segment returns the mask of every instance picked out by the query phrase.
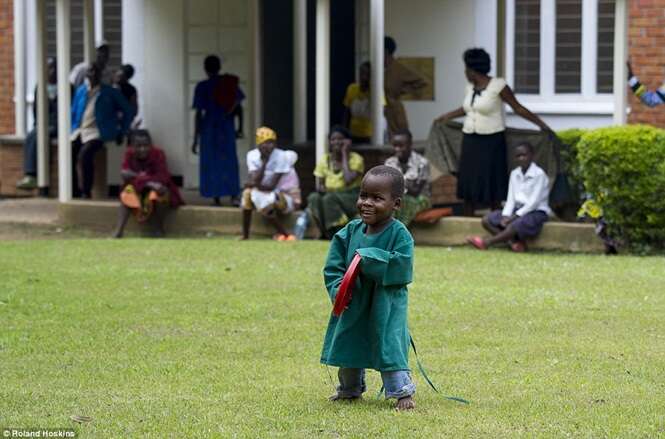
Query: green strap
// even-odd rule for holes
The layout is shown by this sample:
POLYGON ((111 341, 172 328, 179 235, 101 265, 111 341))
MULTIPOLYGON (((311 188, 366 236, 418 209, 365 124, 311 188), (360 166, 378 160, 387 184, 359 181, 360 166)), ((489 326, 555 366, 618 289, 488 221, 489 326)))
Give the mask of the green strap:
MULTIPOLYGON (((416 347, 413 339, 410 335, 410 343, 415 355, 418 368, 420 372, 430 386, 436 393, 440 393, 431 380, 430 380, 421 363, 418 356, 416 347)), ((458 402, 465 404, 470 404, 469 401, 459 397, 442 395, 444 398, 450 400, 458 402)))

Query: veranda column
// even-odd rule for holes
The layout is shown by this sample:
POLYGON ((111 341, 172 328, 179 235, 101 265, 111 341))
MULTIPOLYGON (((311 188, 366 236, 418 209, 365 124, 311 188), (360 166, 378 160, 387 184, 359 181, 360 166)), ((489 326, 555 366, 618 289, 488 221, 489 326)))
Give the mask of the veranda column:
POLYGON ((383 133, 383 120, 384 70, 384 0, 370 0, 370 48, 371 70, 371 103, 372 125, 373 129, 372 138, 372 144, 381 146, 384 142, 383 133))
POLYGON ((26 5, 24 1, 14 1, 13 7, 14 19, 14 79, 15 119, 15 134, 19 136, 26 136, 26 40, 26 5))
POLYGON ((86 64, 90 64, 95 61, 95 34, 94 30, 95 26, 95 9, 94 0, 83 0, 83 15, 84 21, 83 28, 84 36, 83 34, 84 46, 84 60, 86 64))
POLYGON ((36 106, 37 148, 37 182, 41 195, 47 195, 49 184, 49 137, 48 133, 49 127, 47 96, 46 90, 47 86, 46 39, 45 0, 37 0, 36 5, 36 70, 37 92, 37 101, 33 104, 36 106))
MULTIPOLYGON (((97 43, 101 42, 104 38, 104 21, 103 0, 94 0, 94 36, 95 42, 94 47, 96 48, 97 43)), ((139 1, 141 0, 134 0, 139 1)))
POLYGON ((330 0, 317 0, 316 19, 316 131, 315 136, 316 158, 317 162, 321 159, 326 150, 327 140, 327 133, 329 128, 330 114, 330 0))
POLYGON ((57 33, 56 37, 57 45, 58 75, 58 156, 59 202, 69 202, 72 197, 72 155, 69 137, 71 128, 70 109, 71 102, 69 81, 68 77, 70 68, 70 24, 70 0, 57 0, 56 7, 56 15, 57 33))
MULTIPOLYGON (((261 42, 262 38, 261 19, 261 9, 259 0, 250 0, 249 6, 250 26, 250 36, 251 40, 250 47, 251 54, 250 61, 250 72, 251 80, 253 85, 251 98, 252 108, 250 115, 250 121, 249 132, 251 133, 263 123, 263 107, 262 103, 263 95, 262 68, 262 59, 261 42)), ((252 136, 249 136, 251 146, 252 136)))
POLYGON ((294 104, 293 109, 293 131, 294 143, 304 143, 307 139, 307 0, 293 0, 294 17, 293 64, 294 71, 293 80, 294 84, 293 89, 294 94, 293 99, 294 104))
POLYGON ((628 9, 627 0, 616 0, 615 5, 614 44, 613 64, 614 62, 613 77, 614 111, 614 124, 621 125, 626 124, 627 118, 626 110, 627 106, 627 69, 626 65, 627 53, 627 27, 628 9))

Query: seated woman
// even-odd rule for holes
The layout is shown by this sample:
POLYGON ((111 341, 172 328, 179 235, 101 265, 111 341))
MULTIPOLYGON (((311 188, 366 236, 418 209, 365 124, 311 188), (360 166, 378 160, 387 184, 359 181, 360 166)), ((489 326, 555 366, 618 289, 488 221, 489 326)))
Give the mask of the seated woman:
POLYGON ((351 141, 351 136, 348 130, 341 126, 334 126, 329 135, 329 153, 324 155, 320 162, 316 166, 314 172, 316 179, 316 192, 310 194, 308 198, 308 210, 318 227, 322 237, 330 238, 353 218, 357 215, 356 204, 364 170, 364 160, 360 154, 350 151, 351 141))
POLYGON ((125 153, 121 173, 124 182, 124 186, 120 196, 121 203, 118 224, 113 236, 121 239, 126 224, 132 212, 139 223, 144 223, 151 219, 155 228, 155 236, 159 237, 164 236, 163 221, 168 208, 176 208, 184 203, 177 187, 172 181, 170 173, 168 169, 164 152, 160 149, 153 146, 149 132, 145 130, 136 130, 131 135, 130 144, 125 153))
POLYGON ((430 169, 428 160, 423 156, 412 150, 412 133, 407 129, 401 129, 392 134, 391 141, 394 151, 394 155, 385 161, 385 165, 400 170, 404 176, 406 192, 402 198, 401 209, 396 213, 395 217, 403 223, 408 226, 417 214, 430 208, 431 206, 431 198, 430 169))
POLYGON ((278 215, 292 212, 301 205, 301 197, 299 180, 294 167, 298 157, 294 151, 288 151, 276 148, 277 133, 268 127, 261 127, 256 130, 256 148, 247 153, 248 181, 242 195, 241 206, 243 210, 243 230, 242 239, 245 240, 249 238, 252 211, 256 209, 271 223, 278 233, 273 238, 279 241, 292 241, 296 238, 287 232, 278 215))

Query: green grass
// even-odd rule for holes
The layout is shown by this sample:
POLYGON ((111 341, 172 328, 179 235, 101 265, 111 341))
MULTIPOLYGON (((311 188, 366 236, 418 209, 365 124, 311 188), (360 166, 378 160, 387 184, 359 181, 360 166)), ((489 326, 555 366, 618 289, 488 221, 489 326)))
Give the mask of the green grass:
POLYGON ((16 241, 0 242, 0 427, 73 427, 70 415, 90 415, 94 421, 75 427, 82 437, 360 437, 582 437, 665 437, 665 258, 611 257, 552 254, 517 255, 502 251, 478 252, 467 249, 417 248, 416 279, 410 290, 410 326, 426 369, 444 392, 470 399, 469 407, 446 400, 429 389, 417 372, 417 409, 410 413, 395 413, 392 403, 374 398, 381 383, 377 372, 369 373, 369 391, 362 402, 332 404, 325 399, 333 392, 326 368, 317 362, 330 308, 320 274, 327 247, 323 242, 285 243, 254 241, 243 243, 225 239, 193 240, 70 240, 16 241))

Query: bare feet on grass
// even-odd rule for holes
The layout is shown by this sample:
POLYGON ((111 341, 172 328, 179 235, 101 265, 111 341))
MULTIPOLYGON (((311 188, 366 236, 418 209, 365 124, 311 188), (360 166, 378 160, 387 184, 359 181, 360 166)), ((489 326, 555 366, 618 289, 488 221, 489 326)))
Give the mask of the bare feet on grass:
POLYGON ((398 400, 396 404, 396 410, 400 411, 409 410, 415 409, 415 402, 411 396, 407 396, 398 400))
POLYGON ((341 396, 337 393, 334 394, 327 399, 332 402, 346 401, 350 402, 355 401, 361 399, 361 397, 360 396, 352 397, 343 397, 341 396))

